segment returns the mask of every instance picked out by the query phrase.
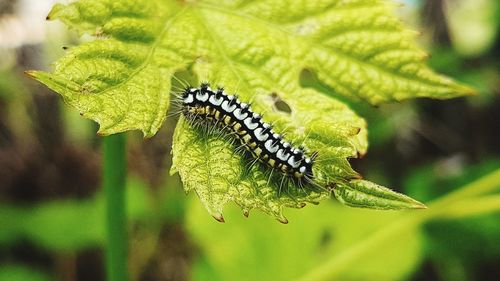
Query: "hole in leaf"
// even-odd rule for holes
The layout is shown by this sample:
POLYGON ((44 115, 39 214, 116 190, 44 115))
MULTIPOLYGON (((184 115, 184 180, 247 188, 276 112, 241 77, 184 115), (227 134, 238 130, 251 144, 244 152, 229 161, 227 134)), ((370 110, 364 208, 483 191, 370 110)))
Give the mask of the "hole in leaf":
POLYGON ((274 103, 275 108, 279 111, 291 114, 292 110, 290 106, 283 100, 282 100, 276 92, 272 92, 274 93, 271 93, 271 97, 274 103))

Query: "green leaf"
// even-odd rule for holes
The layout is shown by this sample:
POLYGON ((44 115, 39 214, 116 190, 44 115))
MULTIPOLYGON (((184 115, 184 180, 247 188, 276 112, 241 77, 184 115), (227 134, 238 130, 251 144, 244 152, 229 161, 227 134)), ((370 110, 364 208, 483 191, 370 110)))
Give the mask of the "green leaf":
MULTIPOLYGON (((321 200, 330 196, 330 192, 326 190, 297 187, 293 181, 288 181, 277 172, 272 174, 259 165, 253 165, 248 169, 250 159, 242 159, 241 155, 234 153, 234 147, 224 139, 218 136, 198 132, 181 117, 175 132, 174 138, 172 171, 179 171, 186 191, 195 190, 204 205, 216 219, 223 221, 222 212, 223 206, 230 201, 234 201, 241 206, 245 215, 254 207, 274 215, 282 222, 287 223, 282 213, 282 207, 303 207, 307 203, 317 203, 321 200)), ((351 168, 346 158, 355 156, 364 147, 358 140, 360 133, 365 140, 366 129, 361 130, 365 125, 363 120, 358 117, 343 104, 315 93, 311 90, 302 90, 293 101, 292 106, 311 112, 306 116, 295 116, 294 124, 301 124, 301 126, 288 125, 287 136, 299 143, 303 143, 312 151, 319 151, 318 162, 314 167, 315 181, 322 186, 347 178, 358 178, 358 174, 351 168), (302 95, 315 103, 315 108, 308 108, 307 103, 301 103, 302 95), (349 124, 356 124, 360 127, 353 127, 349 124), (321 114, 329 111, 329 115, 321 114), (305 134, 300 131, 310 132, 305 134)), ((280 123, 280 119, 276 119, 275 126, 287 127, 287 123, 280 123)), ((266 112, 266 116, 280 113, 266 112)))
MULTIPOLYGON (((105 240, 104 205, 104 194, 99 193, 95 198, 83 200, 58 200, 42 203, 32 206, 26 206, 20 207, 0 202, 0 246, 8 244, 20 239, 27 239, 31 242, 44 248, 59 250, 73 250, 103 244, 105 240)), ((128 183, 127 190, 127 212, 131 220, 138 220, 146 215, 153 213, 151 206, 151 198, 147 197, 146 188, 143 183, 132 178, 128 183)))
POLYGON ((238 216, 238 208, 229 205, 225 213, 233 219, 222 228, 211 220, 199 220, 204 211, 197 202, 191 199, 186 219, 186 229, 201 252, 193 261, 192 280, 259 280, 266 281, 295 280, 331 258, 341 259, 336 268, 336 272, 332 277, 324 280, 407 280, 423 257, 422 238, 419 230, 414 228, 400 228, 390 239, 380 239, 363 250, 353 259, 345 258, 354 256, 351 249, 357 249, 375 234, 389 228, 392 223, 402 217, 406 219, 419 212, 409 212, 401 216, 397 213, 348 208, 332 201, 327 201, 304 212, 299 210, 289 210, 289 216, 293 223, 284 227, 258 213, 247 219, 238 216))
POLYGON ((496 37, 498 33, 498 11, 500 11, 500 5, 498 1, 492 0, 481 0, 477 1, 465 1, 460 5, 449 7, 451 6, 445 6, 445 13, 447 20, 452 45, 461 55, 469 57, 477 57, 494 47, 496 37))
MULTIPOLYGON (((139 128, 147 138, 156 133, 166 116, 173 74, 187 70, 195 74, 197 80, 223 86, 230 92, 238 93, 241 100, 250 101, 257 112, 264 113, 267 121, 275 124, 276 131, 285 132, 288 139, 298 144, 302 143, 311 151, 319 151, 318 163, 313 167, 319 189, 310 188, 302 189, 257 165, 250 167, 248 159, 235 154, 228 140, 196 130, 181 118, 175 132, 174 155, 174 171, 179 171, 186 190, 195 190, 210 213, 221 221, 223 205, 233 200, 242 207, 245 214, 252 208, 259 208, 285 222, 282 207, 301 207, 308 202, 316 202, 331 195, 328 188, 360 177, 352 169, 347 159, 366 153, 368 142, 365 122, 342 103, 326 96, 342 95, 367 101, 373 104, 416 97, 448 98, 472 93, 471 89, 436 74, 424 65, 426 56, 413 42, 414 32, 407 31, 393 14, 394 5, 384 1, 373 0, 306 2, 283 1, 198 1, 194 2, 168 1, 84 0, 67 5, 56 5, 49 14, 48 19, 60 19, 78 32, 92 34, 97 39, 69 49, 68 54, 56 62, 54 73, 34 72, 27 73, 61 94, 69 105, 100 124, 99 133, 105 135, 139 128), (321 92, 301 87, 299 81, 301 73, 307 69, 331 90, 321 92), (276 96, 289 106, 292 112, 282 112, 274 105, 276 96)), ((378 207, 376 200, 365 206, 378 207)))
POLYGON ((18 265, 0 265, 0 281, 46 281, 53 280, 49 275, 39 271, 34 268, 18 265))
POLYGON ((157 9, 156 4, 145 1, 80 1, 67 6, 56 4, 48 16, 47 19, 60 19, 81 33, 88 32, 99 37, 95 40, 69 49, 66 55, 55 63, 54 73, 48 73, 37 71, 29 71, 28 74, 62 95, 68 105, 78 110, 83 117, 94 120, 100 124, 99 134, 106 135, 136 129, 141 130, 146 137, 151 137, 156 133, 165 119, 170 97, 170 78, 182 62, 182 58, 162 46, 163 32, 169 29, 169 23, 175 19, 163 8, 157 9))
POLYGON ((398 193, 387 188, 365 180, 353 180, 347 183, 341 183, 336 186, 334 190, 335 197, 344 204, 354 207, 370 208, 375 209, 390 209, 394 210, 403 209, 423 209, 427 207, 425 205, 405 195, 398 193))
MULTIPOLYGON (((424 258, 450 252, 444 259, 451 257, 456 259, 458 254, 463 256, 463 260, 481 261, 476 254, 488 253, 487 258, 498 258, 498 233, 500 229, 498 222, 498 207, 490 205, 492 214, 480 221, 470 217, 478 215, 469 213, 460 217, 460 227, 454 227, 444 219, 448 218, 450 203, 480 199, 492 192, 498 192, 500 185, 499 177, 500 169, 482 178, 463 187, 455 187, 456 193, 450 193, 440 198, 430 205, 428 211, 387 212, 350 208, 328 201, 305 212, 290 209, 290 217, 296 222, 284 228, 259 214, 248 219, 240 218, 237 214, 238 210, 232 205, 225 212, 235 218, 233 222, 222 227, 213 222, 199 219, 205 211, 193 200, 189 201, 186 221, 186 229, 198 246, 201 252, 194 261, 192 280, 299 280, 303 281, 336 280, 409 280, 424 258), (431 238, 432 247, 426 246, 431 238)), ((469 209, 474 206, 470 205, 462 209, 469 209)), ((453 259, 445 262, 454 263, 453 259)))
POLYGON ((498 222, 500 219, 500 211, 486 216, 478 216, 457 220, 438 220, 429 223, 424 226, 424 230, 427 237, 425 241, 427 242, 426 248, 431 249, 428 254, 437 271, 440 276, 444 276, 443 280, 467 280, 466 276, 479 276, 478 272, 489 272, 494 268, 500 254, 500 246, 497 241, 500 236, 500 226, 498 222))
MULTIPOLYGON (((403 184, 405 192, 412 196, 420 198, 424 200, 429 201, 454 191, 457 187, 473 181, 488 174, 496 171, 500 165, 500 158, 493 158, 491 159, 484 159, 479 163, 477 163, 460 167, 458 171, 450 167, 454 167, 448 163, 455 163, 444 161, 412 169, 412 171, 405 179, 403 184), (438 186, 440 188, 434 188, 438 186)), ((457 161, 453 158, 447 161, 457 161)))

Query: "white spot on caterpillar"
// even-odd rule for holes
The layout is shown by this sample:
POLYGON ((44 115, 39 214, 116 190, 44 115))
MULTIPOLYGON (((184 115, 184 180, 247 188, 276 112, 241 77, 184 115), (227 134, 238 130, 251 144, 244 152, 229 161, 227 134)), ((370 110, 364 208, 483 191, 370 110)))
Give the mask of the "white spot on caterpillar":
POLYGON ((306 168, 307 167, 304 166, 300 167, 299 172, 301 173, 305 173, 306 172, 306 168))
POLYGON ((299 166, 299 161, 295 161, 295 159, 293 156, 289 158, 287 162, 290 165, 294 168, 298 168, 299 166))
POLYGON ((290 155, 288 154, 290 153, 286 153, 284 152, 285 150, 283 149, 279 149, 277 153, 277 156, 280 160, 285 161, 287 160, 290 155))
POLYGON ((198 91, 198 93, 196 95, 196 99, 200 101, 204 102, 208 100, 209 96, 206 92, 198 91))
POLYGON ((270 153, 274 153, 278 150, 278 146, 275 144, 273 144, 273 140, 271 139, 270 139, 265 142, 265 147, 270 153))
POLYGON ((234 112, 235 117, 239 120, 241 120, 245 119, 248 115, 247 113, 242 114, 244 113, 242 113, 240 108, 237 108, 234 112))
POLYGON ((220 106, 223 101, 223 98, 222 97, 216 98, 215 99, 215 95, 211 95, 213 96, 210 96, 209 101, 212 105, 216 106, 220 106))
POLYGON ((253 130, 258 127, 258 124, 252 122, 252 118, 250 117, 247 118, 243 121, 245 125, 246 125, 248 129, 253 130))
POLYGON ((259 127, 260 128, 257 128, 254 132, 255 136, 257 139, 257 140, 261 141, 265 141, 269 136, 266 134, 262 134, 263 129, 259 127))
POLYGON ((184 99, 183 102, 189 104, 187 103, 191 103, 195 100, 194 99, 192 94, 188 94, 184 99))
POLYGON ((236 109, 236 105, 233 105, 229 106, 229 102, 228 101, 224 101, 221 106, 223 110, 224 110, 229 113, 234 111, 236 109))

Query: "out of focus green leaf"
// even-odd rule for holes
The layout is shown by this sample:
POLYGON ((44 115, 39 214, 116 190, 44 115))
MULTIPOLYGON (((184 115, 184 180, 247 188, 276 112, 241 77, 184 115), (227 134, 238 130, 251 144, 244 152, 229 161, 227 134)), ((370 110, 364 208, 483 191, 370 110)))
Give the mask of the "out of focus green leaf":
POLYGON ((404 182, 404 190, 411 196, 421 199, 426 202, 448 193, 459 187, 482 177, 494 171, 500 167, 500 159, 493 159, 485 160, 478 164, 466 166, 463 159, 459 157, 457 158, 452 158, 430 165, 423 166, 415 169, 412 173, 407 176, 404 182))
MULTIPOLYGON (((500 235, 500 175, 496 180, 499 184, 496 192, 491 195, 484 195, 479 197, 469 196, 464 197, 459 202, 441 205, 437 211, 442 213, 439 219, 424 224, 423 231, 426 237, 427 248, 432 250, 427 253, 439 275, 445 280, 469 280, 467 276, 481 274, 479 269, 500 260, 500 247, 497 241, 500 235)), ((464 185, 498 170, 500 163, 499 159, 490 159, 478 164, 467 166, 460 164, 460 158, 440 162, 434 165, 428 165, 414 171, 405 182, 405 188, 408 193, 428 201, 441 196, 452 193, 459 186, 464 185)), ((433 211, 432 203, 429 211, 433 211)), ((493 177, 490 182, 496 182, 493 177)), ((486 274, 483 279, 488 279, 486 274)))
MULTIPOLYGON (((298 278, 302 281, 337 280, 404 280, 413 272, 426 253, 422 241, 422 223, 441 220, 453 213, 449 208, 458 204, 466 208, 473 207, 470 198, 476 197, 480 200, 489 196, 500 188, 500 169, 443 196, 429 205, 429 209, 422 212, 391 213, 349 209, 333 204, 324 204, 312 209, 311 212, 292 213, 295 223, 285 228, 272 224, 268 221, 252 218, 248 221, 242 222, 242 218, 234 216, 235 220, 221 227, 215 223, 200 220, 199 216, 204 212, 195 204, 191 204, 187 225, 188 230, 203 251, 203 256, 195 265, 195 280, 292 280, 298 278)), ((480 210, 484 213, 498 212, 497 206, 489 206, 490 210, 480 210)), ((461 220, 467 216, 474 216, 479 213, 462 213, 461 220)), ((227 212, 237 212, 233 207, 227 212)))
POLYGON ((50 276, 35 269, 29 267, 17 265, 2 265, 0 268, 0 281, 47 281, 54 280, 50 276))
POLYGON ((484 216, 468 218, 460 220, 438 220, 425 225, 424 230, 426 237, 426 247, 433 250, 428 251, 428 255, 438 273, 445 280, 470 280, 466 276, 476 276, 480 280, 486 280, 491 278, 488 273, 491 269, 492 265, 498 264, 500 260, 500 245, 497 238, 500 237, 500 212, 484 216))
MULTIPOLYGON (((103 245, 105 232, 104 225, 104 203, 102 193, 94 198, 83 200, 64 200, 41 203, 35 206, 20 207, 7 204, 0 204, 0 245, 11 243, 19 239, 26 239, 45 248, 62 250, 69 249, 78 249, 95 245, 103 245)), ((133 220, 140 219, 152 214, 150 199, 146 192, 144 184, 136 180, 129 180, 127 192, 127 209, 129 217, 133 220)))
MULTIPOLYGON (((196 260, 193 271, 193 280, 292 280, 301 276, 328 258, 337 256, 343 259, 350 256, 352 249, 376 232, 384 229, 390 222, 400 217, 399 213, 347 208, 333 202, 326 202, 310 209, 309 213, 289 210, 290 216, 295 222, 284 227, 257 213, 247 219, 236 214, 240 212, 233 205, 225 209, 232 219, 222 226, 212 221, 202 220, 203 211, 195 201, 190 202, 186 228, 202 251, 202 257, 196 260)), ((400 237, 380 243, 354 261, 344 260, 336 274, 336 280, 404 280, 420 262, 421 254, 421 237, 419 231, 412 228, 401 228, 400 237)))
POLYGON ((498 11, 500 8, 500 2, 496 0, 460 0, 453 4, 444 6, 448 8, 447 13, 452 42, 455 48, 462 54, 468 56, 476 56, 480 55, 492 47, 498 32, 498 11))
POLYGON ((27 95, 28 91, 22 80, 15 74, 11 71, 5 70, 0 70, 0 99, 11 99, 23 97, 27 95))

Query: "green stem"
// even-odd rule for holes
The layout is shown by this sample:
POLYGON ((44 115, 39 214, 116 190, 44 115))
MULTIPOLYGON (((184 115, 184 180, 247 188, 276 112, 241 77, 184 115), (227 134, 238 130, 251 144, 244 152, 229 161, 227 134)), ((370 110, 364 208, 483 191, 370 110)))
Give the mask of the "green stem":
POLYGON ((107 281, 121 281, 128 280, 127 275, 127 250, 128 246, 127 239, 127 224, 125 205, 126 164, 126 140, 124 134, 117 134, 104 138, 103 165, 103 173, 104 187, 106 198, 106 226, 107 234, 106 263, 107 281))
POLYGON ((500 185, 500 169, 498 169, 485 176, 457 190, 450 193, 445 196, 434 201, 429 205, 429 210, 431 206, 436 210, 440 211, 439 210, 444 207, 459 200, 468 199, 479 196, 485 195, 496 191, 500 185))

